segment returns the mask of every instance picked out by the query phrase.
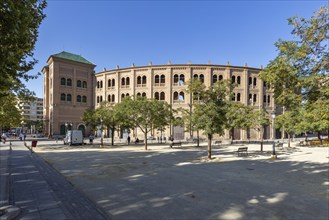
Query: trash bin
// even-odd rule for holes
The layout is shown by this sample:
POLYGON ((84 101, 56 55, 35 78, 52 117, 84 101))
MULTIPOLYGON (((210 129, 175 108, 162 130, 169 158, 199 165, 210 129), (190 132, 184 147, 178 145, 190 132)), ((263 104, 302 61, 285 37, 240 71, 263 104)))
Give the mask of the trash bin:
POLYGON ((37 146, 37 142, 38 141, 34 140, 32 142, 32 147, 36 147, 37 146))

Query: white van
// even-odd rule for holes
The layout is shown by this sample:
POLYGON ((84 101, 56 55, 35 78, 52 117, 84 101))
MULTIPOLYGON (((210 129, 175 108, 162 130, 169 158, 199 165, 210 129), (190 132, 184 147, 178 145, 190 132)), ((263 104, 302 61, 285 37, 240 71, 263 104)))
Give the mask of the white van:
POLYGON ((64 143, 64 145, 68 144, 71 145, 75 144, 78 145, 82 145, 84 144, 83 139, 82 131, 80 130, 70 130, 68 131, 67 132, 66 137, 63 139, 64 143))

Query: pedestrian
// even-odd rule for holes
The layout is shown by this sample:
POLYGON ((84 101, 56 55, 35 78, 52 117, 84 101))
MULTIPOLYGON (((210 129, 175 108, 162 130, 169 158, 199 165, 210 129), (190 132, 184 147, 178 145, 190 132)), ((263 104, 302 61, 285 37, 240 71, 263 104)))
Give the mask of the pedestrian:
POLYGON ((130 143, 130 139, 131 141, 129 134, 127 138, 128 146, 130 143))
POLYGON ((3 143, 4 145, 6 142, 7 136, 4 132, 1 136, 3 143))
POLYGON ((25 142, 26 137, 26 133, 25 132, 23 136, 24 140, 25 142))
POLYGON ((23 133, 20 133, 19 136, 20 141, 22 141, 24 137, 23 133))
POLYGON ((89 136, 90 145, 91 144, 93 144, 94 135, 91 133, 89 136))

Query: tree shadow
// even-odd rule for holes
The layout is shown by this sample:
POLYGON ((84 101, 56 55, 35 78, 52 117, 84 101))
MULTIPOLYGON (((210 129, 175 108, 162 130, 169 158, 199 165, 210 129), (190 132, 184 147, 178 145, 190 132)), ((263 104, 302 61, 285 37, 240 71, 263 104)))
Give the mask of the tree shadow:
MULTIPOLYGON (((115 219, 251 219, 263 219, 267 218, 276 219, 326 219, 328 215, 328 164, 257 158, 261 156, 266 156, 271 152, 252 152, 250 156, 237 158, 231 157, 232 160, 225 160, 225 156, 232 155, 231 148, 215 149, 214 154, 218 160, 209 161, 199 159, 206 156, 206 152, 193 149, 176 149, 145 151, 103 151, 55 152, 38 153, 44 158, 70 181, 73 185, 81 190, 93 201, 115 219)), ((287 158, 302 151, 295 151, 287 152, 287 158)))

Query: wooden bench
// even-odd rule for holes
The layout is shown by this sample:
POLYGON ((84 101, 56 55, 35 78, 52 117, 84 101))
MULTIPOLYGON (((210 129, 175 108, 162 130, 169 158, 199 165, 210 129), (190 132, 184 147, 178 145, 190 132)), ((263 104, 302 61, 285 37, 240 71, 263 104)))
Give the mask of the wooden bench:
POLYGON ((279 148, 279 146, 282 150, 283 148, 283 143, 279 143, 275 146, 279 148))
POLYGON ((239 155, 237 156, 240 156, 240 154, 244 154, 248 155, 248 147, 242 147, 238 148, 239 149, 235 152, 239 155))
POLYGON ((172 148, 174 146, 180 146, 181 148, 181 142, 174 142, 170 143, 170 148, 172 148))

